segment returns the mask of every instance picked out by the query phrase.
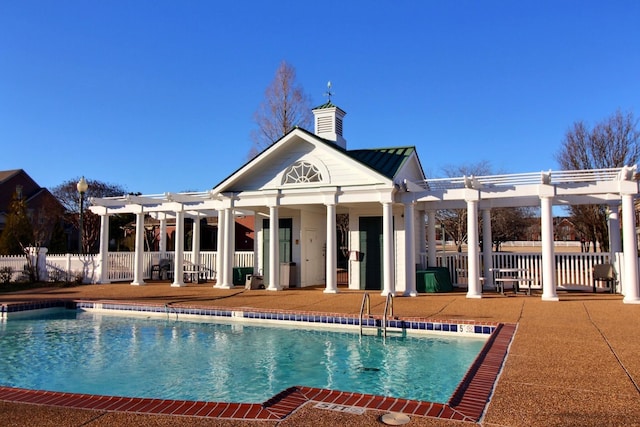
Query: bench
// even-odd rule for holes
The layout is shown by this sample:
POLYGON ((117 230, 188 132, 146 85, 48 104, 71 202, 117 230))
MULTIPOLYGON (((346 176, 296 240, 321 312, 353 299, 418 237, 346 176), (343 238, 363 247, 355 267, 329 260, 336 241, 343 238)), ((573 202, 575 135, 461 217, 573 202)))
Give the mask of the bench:
POLYGON ((504 284, 508 282, 513 284, 514 293, 520 293, 520 284, 527 284, 527 294, 531 295, 532 282, 535 281, 527 275, 528 269, 524 268, 492 268, 491 270, 494 275, 494 282, 497 291, 499 290, 504 296, 504 284))

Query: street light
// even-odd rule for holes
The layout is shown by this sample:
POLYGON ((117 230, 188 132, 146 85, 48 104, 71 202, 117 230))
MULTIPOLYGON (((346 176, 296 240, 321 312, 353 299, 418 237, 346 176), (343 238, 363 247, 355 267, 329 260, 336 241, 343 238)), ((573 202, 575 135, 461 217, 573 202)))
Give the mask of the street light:
POLYGON ((79 250, 79 254, 83 254, 83 227, 84 205, 84 195, 88 188, 88 184, 83 175, 77 184, 77 189, 80 195, 80 206, 79 229, 79 242, 78 246, 79 250))

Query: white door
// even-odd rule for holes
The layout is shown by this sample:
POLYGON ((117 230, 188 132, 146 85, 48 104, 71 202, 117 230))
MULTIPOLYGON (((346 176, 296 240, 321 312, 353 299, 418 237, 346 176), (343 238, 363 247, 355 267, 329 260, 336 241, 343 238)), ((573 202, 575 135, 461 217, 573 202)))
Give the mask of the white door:
POLYGON ((306 286, 322 284, 324 283, 324 257, 322 251, 322 242, 318 240, 317 231, 318 230, 309 228, 304 230, 304 244, 302 248, 303 258, 304 263, 302 272, 304 280, 306 286))

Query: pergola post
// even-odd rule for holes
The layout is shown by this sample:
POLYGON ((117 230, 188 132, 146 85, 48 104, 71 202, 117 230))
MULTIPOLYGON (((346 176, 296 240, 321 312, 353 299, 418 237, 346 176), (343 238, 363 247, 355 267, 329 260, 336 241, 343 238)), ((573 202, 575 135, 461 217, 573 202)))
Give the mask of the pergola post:
POLYGON ((280 283, 279 264, 280 264, 279 249, 279 217, 278 206, 274 205, 269 206, 269 226, 270 224, 269 233, 269 280, 268 287, 265 289, 272 291, 279 291, 283 289, 280 283))
POLYGON ((174 279, 171 285, 173 287, 179 287, 184 286, 184 276, 183 278, 184 265, 184 211, 178 210, 176 213, 175 243, 174 262, 174 279))
POLYGON ((99 260, 100 270, 99 279, 99 283, 110 283, 108 270, 109 266, 109 256, 108 252, 109 244, 109 215, 105 213, 100 215, 101 222, 100 233, 99 260))
POLYGON ((436 247, 436 211, 431 209, 427 211, 427 233, 428 249, 427 266, 423 266, 426 267, 431 266, 433 267, 437 266, 436 247))
MULTIPOLYGON (((230 205, 225 207, 224 212, 224 231, 223 238, 222 261, 222 281, 218 286, 219 288, 226 289, 233 289, 233 267, 235 255, 234 256, 235 236, 235 222, 234 218, 233 207, 230 205)), ((233 203, 231 199, 229 203, 233 203)))
POLYGON ((630 194, 622 193, 622 200, 623 231, 624 235, 623 241, 624 251, 624 275, 622 285, 624 296, 623 303, 628 304, 640 304, 640 296, 638 278, 638 248, 636 232, 634 201, 634 194, 630 194))
POLYGON ((223 282, 225 283, 224 273, 225 273, 223 257, 224 247, 224 236, 225 232, 224 228, 225 220, 225 213, 224 209, 220 209, 217 211, 218 215, 217 240, 216 261, 216 284, 213 286, 216 288, 220 288, 223 282))
MULTIPOLYGON (((543 289, 542 300, 547 301, 559 301, 556 289, 556 275, 555 264, 554 241, 552 206, 552 196, 545 195, 541 195, 540 199, 541 205, 541 227, 542 249, 542 280, 543 289)), ((553 187, 549 190, 553 191, 553 187)))
POLYGON ((417 296, 416 285, 416 251, 415 238, 416 234, 414 230, 415 224, 415 203, 414 201, 404 204, 405 230, 405 287, 404 296, 417 296))
POLYGON ((163 257, 167 249, 167 225, 166 214, 162 214, 159 220, 160 221, 159 242, 159 251, 163 257))
POLYGON ((201 231, 200 217, 196 216, 193 220, 192 237, 192 262, 197 265, 200 264, 200 229, 201 231))
POLYGON ((134 260, 134 278, 131 285, 146 285, 143 278, 144 266, 144 216, 144 211, 141 205, 136 213, 135 247, 134 260))
POLYGON ((478 221, 478 200, 477 191, 469 191, 468 195, 474 194, 470 197, 467 197, 467 237, 468 241, 467 245, 468 251, 468 285, 467 298, 482 298, 479 268, 479 244, 478 221))
POLYGON ((485 284, 490 287, 494 287, 493 278, 493 274, 490 274, 493 263, 493 253, 491 219, 491 209, 482 209, 483 226, 483 268, 484 272, 483 275, 485 284))
POLYGON ((326 203, 326 224, 327 228, 326 233, 326 284, 324 293, 337 293, 337 251, 336 228, 336 207, 335 203, 326 203))
POLYGON ((611 261, 613 261, 615 254, 622 251, 621 235, 619 215, 618 213, 619 205, 617 204, 610 204, 608 207, 609 212, 608 217, 609 245, 611 256, 611 261))
POLYGON ((393 207, 391 202, 383 202, 383 287, 382 296, 386 296, 389 294, 395 295, 395 272, 394 255, 393 232, 393 207))

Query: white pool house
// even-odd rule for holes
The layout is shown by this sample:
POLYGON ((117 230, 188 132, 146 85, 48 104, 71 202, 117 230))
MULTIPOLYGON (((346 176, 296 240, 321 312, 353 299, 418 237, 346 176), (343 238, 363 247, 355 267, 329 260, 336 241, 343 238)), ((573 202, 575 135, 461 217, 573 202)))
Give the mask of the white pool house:
MULTIPOLYGON (((638 276, 638 249, 634 200, 639 191, 635 166, 601 170, 559 171, 427 180, 414 146, 349 150, 342 134, 345 112, 330 102, 314 109, 315 133, 296 127, 207 192, 115 197, 92 199, 91 211, 101 216, 101 244, 97 262, 99 270, 97 282, 111 282, 109 270, 115 267, 108 250, 109 215, 131 212, 136 215, 136 234, 132 285, 144 285, 149 269, 149 254, 144 251, 144 227, 145 215, 160 220, 161 252, 166 251, 166 223, 175 220, 175 251, 172 255, 172 271, 180 272, 203 263, 199 247, 199 221, 195 221, 191 253, 184 254, 185 218, 218 217, 217 250, 210 269, 216 272, 216 288, 233 288, 233 269, 241 266, 234 245, 234 218, 241 215, 255 217, 255 247, 250 255, 252 274, 262 276, 266 290, 279 291, 289 283, 302 287, 324 285, 324 293, 338 293, 337 254, 340 249, 336 234, 336 214, 348 214, 348 289, 378 290, 383 294, 416 296, 416 271, 429 266, 447 266, 453 274, 464 272, 468 298, 482 298, 483 288, 495 288, 493 271, 504 261, 501 254, 492 252, 490 211, 494 207, 536 207, 541 210, 541 256, 524 258, 514 254, 509 266, 517 265, 528 274, 528 287, 542 289, 542 300, 558 301, 557 289, 571 284, 591 287, 590 269, 595 262, 611 263, 615 267, 619 287, 611 286, 624 296, 624 303, 640 303, 638 276), (610 253, 593 254, 588 262, 577 256, 565 261, 554 253, 553 206, 605 203, 609 208, 610 253), (443 209, 467 209, 468 252, 450 261, 436 252, 436 211, 443 209), (480 249, 479 216, 482 220, 483 241, 480 249), (293 269, 283 270, 282 264, 296 265, 293 269), (283 271, 292 277, 282 278, 283 271)), ((171 286, 184 286, 184 274, 173 274, 171 286)))

